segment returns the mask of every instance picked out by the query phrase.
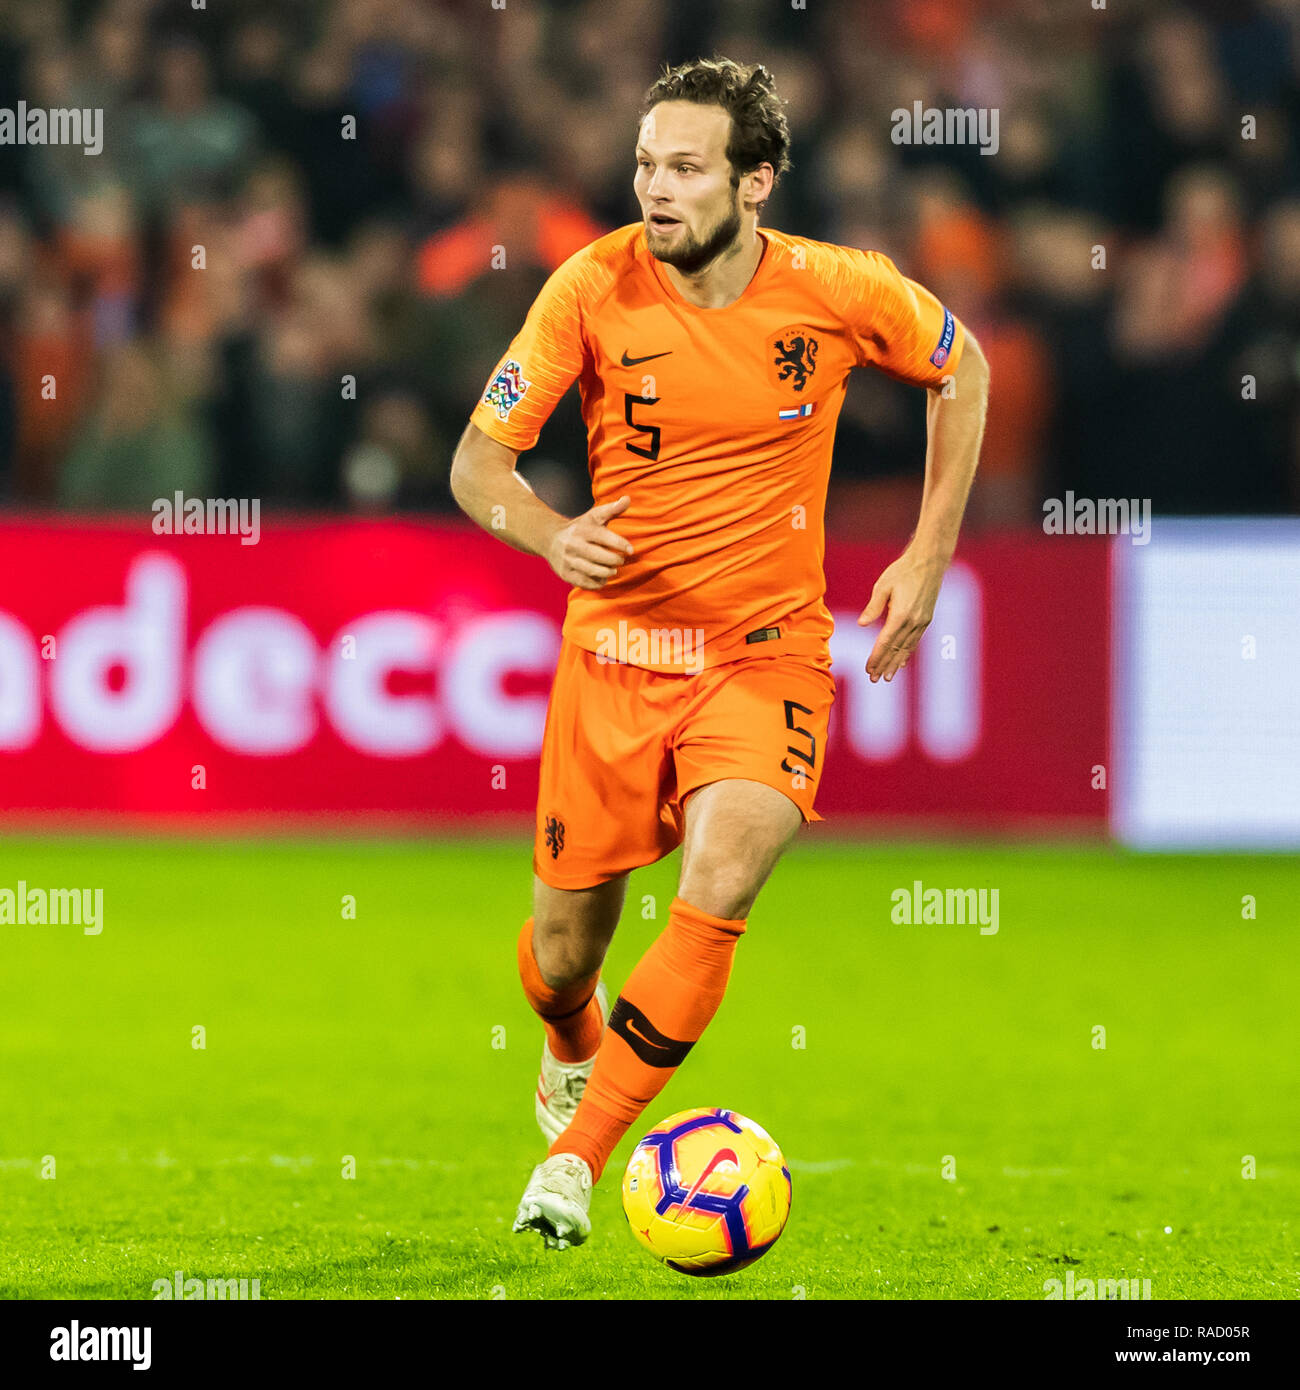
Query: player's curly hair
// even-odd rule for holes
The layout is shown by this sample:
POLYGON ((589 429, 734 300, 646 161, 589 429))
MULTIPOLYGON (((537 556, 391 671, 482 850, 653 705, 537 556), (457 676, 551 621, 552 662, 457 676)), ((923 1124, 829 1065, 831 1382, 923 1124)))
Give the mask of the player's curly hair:
POLYGON ((739 178, 766 162, 773 166, 774 182, 791 167, 789 130, 784 110, 785 103, 776 93, 774 76, 761 64, 742 64, 717 55, 710 59, 697 59, 672 68, 667 66, 646 93, 641 119, 659 102, 680 101, 722 106, 732 118, 726 153, 732 170, 732 187, 738 186, 739 178))

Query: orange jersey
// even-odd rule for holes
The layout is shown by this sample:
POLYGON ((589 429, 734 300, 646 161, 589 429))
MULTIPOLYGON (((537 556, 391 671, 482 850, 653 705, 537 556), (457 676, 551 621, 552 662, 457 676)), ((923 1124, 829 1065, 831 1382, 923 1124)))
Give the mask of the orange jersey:
POLYGON ((577 379, 587 431, 593 496, 599 504, 627 495, 631 505, 609 525, 633 544, 634 554, 602 589, 570 591, 564 637, 598 656, 663 672, 692 671, 746 657, 786 653, 827 660, 832 621, 824 600, 824 513, 834 435, 850 368, 871 365, 904 382, 936 388, 960 361, 965 335, 961 324, 926 289, 904 277, 888 257, 759 228, 764 254, 741 297, 723 308, 702 309, 685 302, 647 249, 642 223, 607 234, 567 260, 548 280, 470 418, 483 432, 514 451, 530 450, 563 392, 577 379))

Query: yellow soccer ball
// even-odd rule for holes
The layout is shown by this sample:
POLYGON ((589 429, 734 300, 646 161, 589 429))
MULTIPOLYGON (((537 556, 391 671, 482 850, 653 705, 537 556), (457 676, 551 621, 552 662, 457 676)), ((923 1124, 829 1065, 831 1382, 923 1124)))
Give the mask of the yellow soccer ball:
POLYGON ((622 1186, 623 1208, 633 1235, 657 1260, 682 1273, 704 1277, 732 1273, 758 1260, 780 1237, 789 1215, 792 1193, 790 1172, 779 1147, 759 1124, 726 1109, 692 1109, 674 1114, 644 1136, 629 1159, 622 1186))

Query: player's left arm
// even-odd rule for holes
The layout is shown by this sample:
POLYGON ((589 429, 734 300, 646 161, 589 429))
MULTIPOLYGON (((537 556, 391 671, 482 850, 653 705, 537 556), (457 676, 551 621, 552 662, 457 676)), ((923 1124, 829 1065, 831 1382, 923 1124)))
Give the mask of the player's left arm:
POLYGON ((927 448, 923 494, 917 528, 902 555, 882 572, 858 623, 864 627, 884 616, 884 621, 865 668, 871 680, 889 679, 906 665, 932 618, 942 581, 956 548, 961 523, 977 467, 989 393, 989 366, 976 340, 966 330, 964 348, 946 389, 943 384, 930 388, 927 415, 927 448))

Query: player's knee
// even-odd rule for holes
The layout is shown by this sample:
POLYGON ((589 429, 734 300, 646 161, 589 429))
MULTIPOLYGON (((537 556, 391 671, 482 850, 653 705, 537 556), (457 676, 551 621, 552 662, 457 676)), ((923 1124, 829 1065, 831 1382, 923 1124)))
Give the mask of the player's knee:
POLYGON ((544 981, 550 988, 560 988, 589 976, 601 967, 604 949, 592 938, 581 922, 561 919, 535 920, 533 942, 534 956, 544 981))

